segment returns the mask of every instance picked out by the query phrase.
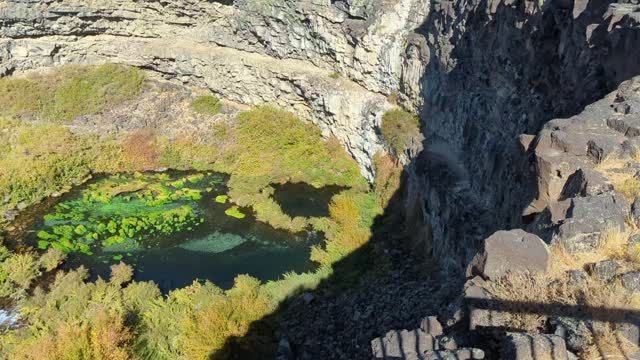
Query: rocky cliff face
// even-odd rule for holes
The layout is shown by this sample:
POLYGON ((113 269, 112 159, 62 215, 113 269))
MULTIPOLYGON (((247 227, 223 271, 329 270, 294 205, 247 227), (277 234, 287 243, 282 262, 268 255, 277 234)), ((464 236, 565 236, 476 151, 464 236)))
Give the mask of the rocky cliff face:
POLYGON ((529 162, 528 145, 543 125, 552 118, 572 116, 617 87, 620 82, 640 73, 640 16, 637 5, 604 1, 494 1, 480 2, 456 1, 434 3, 425 22, 410 38, 407 54, 428 54, 426 62, 407 56, 404 66, 411 71, 403 84, 408 94, 419 93, 420 111, 427 137, 424 150, 413 163, 409 198, 416 200, 411 206, 421 215, 415 221, 433 234, 423 234, 426 250, 440 258, 458 254, 463 256, 455 259, 464 261, 474 254, 479 241, 496 230, 522 227, 537 210, 528 207, 537 196, 535 164, 529 162), (416 88, 406 80, 420 78, 416 88))
POLYGON ((634 1, 568 0, 530 1, 493 0, 485 1, 363 0, 209 1, 177 0, 158 2, 111 0, 100 1, 0 0, 0 73, 5 75, 33 68, 69 63, 122 62, 154 70, 171 79, 203 85, 226 98, 251 105, 269 103, 284 107, 319 125, 325 135, 335 135, 362 166, 365 174, 372 176, 371 157, 382 148, 377 129, 382 113, 392 106, 384 96, 397 92, 403 105, 420 113, 426 138, 424 151, 412 151, 406 198, 407 221, 427 254, 450 259, 457 269, 474 254, 479 241, 497 229, 523 226, 538 210, 528 205, 538 198, 535 175, 526 151, 530 141, 549 119, 574 115, 640 71, 640 14, 634 1))

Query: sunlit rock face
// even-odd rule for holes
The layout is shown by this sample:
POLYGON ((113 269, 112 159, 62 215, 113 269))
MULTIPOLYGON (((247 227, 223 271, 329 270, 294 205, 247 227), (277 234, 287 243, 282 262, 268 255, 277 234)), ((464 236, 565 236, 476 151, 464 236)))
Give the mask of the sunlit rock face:
POLYGON ((383 112, 392 107, 386 96, 397 93, 402 105, 420 114, 426 139, 423 147, 410 150, 406 194, 406 221, 426 254, 449 260, 457 268, 476 252, 475 247, 495 230, 523 226, 523 212, 537 195, 535 166, 529 160, 528 148, 534 136, 549 119, 574 115, 640 71, 640 15, 632 1, 508 1, 343 0, 223 1, 168 0, 163 2, 43 0, 0 0, 0 73, 5 75, 33 68, 70 63, 122 62, 153 70, 170 79, 206 86, 222 97, 251 105, 268 103, 285 108, 319 125, 325 136, 333 135, 347 148, 371 180, 373 173, 371 156, 384 148, 378 130, 383 112))

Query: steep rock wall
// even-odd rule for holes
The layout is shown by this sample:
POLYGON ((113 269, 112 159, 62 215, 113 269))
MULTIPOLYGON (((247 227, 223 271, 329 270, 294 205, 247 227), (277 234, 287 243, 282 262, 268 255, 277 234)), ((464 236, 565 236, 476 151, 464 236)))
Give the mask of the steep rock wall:
POLYGON ((409 93, 419 93, 420 110, 426 136, 425 149, 412 164, 409 185, 409 220, 422 227, 421 240, 429 254, 462 262, 469 260, 480 246, 479 241, 499 229, 522 227, 530 220, 527 216, 536 212, 528 206, 537 196, 535 164, 529 159, 528 148, 533 136, 552 118, 571 116, 617 87, 620 82, 640 73, 640 16, 638 5, 596 1, 476 1, 456 0, 434 3, 424 24, 411 36, 405 61, 405 87, 409 93))

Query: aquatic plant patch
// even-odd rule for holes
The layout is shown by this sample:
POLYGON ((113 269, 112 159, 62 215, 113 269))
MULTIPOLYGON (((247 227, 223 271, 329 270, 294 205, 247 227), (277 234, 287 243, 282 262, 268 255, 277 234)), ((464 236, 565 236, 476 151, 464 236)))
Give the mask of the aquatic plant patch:
POLYGON ((213 192, 223 180, 215 174, 197 174, 174 176, 165 173, 159 174, 146 174, 136 173, 131 175, 127 174, 114 175, 90 184, 75 197, 56 205, 53 212, 44 216, 44 226, 37 234, 39 248, 44 249, 51 247, 67 252, 80 252, 91 255, 96 247, 113 248, 124 250, 156 246, 158 239, 183 231, 191 231, 204 222, 203 212, 199 207, 198 201, 202 199, 203 194, 213 192))
POLYGON ((241 211, 240 210, 237 206, 233 206, 225 211, 225 213, 229 216, 239 219, 241 219, 245 218, 246 215, 241 211))

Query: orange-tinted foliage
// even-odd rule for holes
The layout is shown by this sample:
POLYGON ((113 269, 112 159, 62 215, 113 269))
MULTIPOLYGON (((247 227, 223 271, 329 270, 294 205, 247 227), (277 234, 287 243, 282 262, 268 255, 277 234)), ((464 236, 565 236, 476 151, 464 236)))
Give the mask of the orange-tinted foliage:
POLYGON ((142 129, 134 132, 125 140, 124 145, 125 156, 127 163, 132 169, 139 170, 154 170, 158 168, 161 154, 161 150, 157 133, 154 129, 142 129))

